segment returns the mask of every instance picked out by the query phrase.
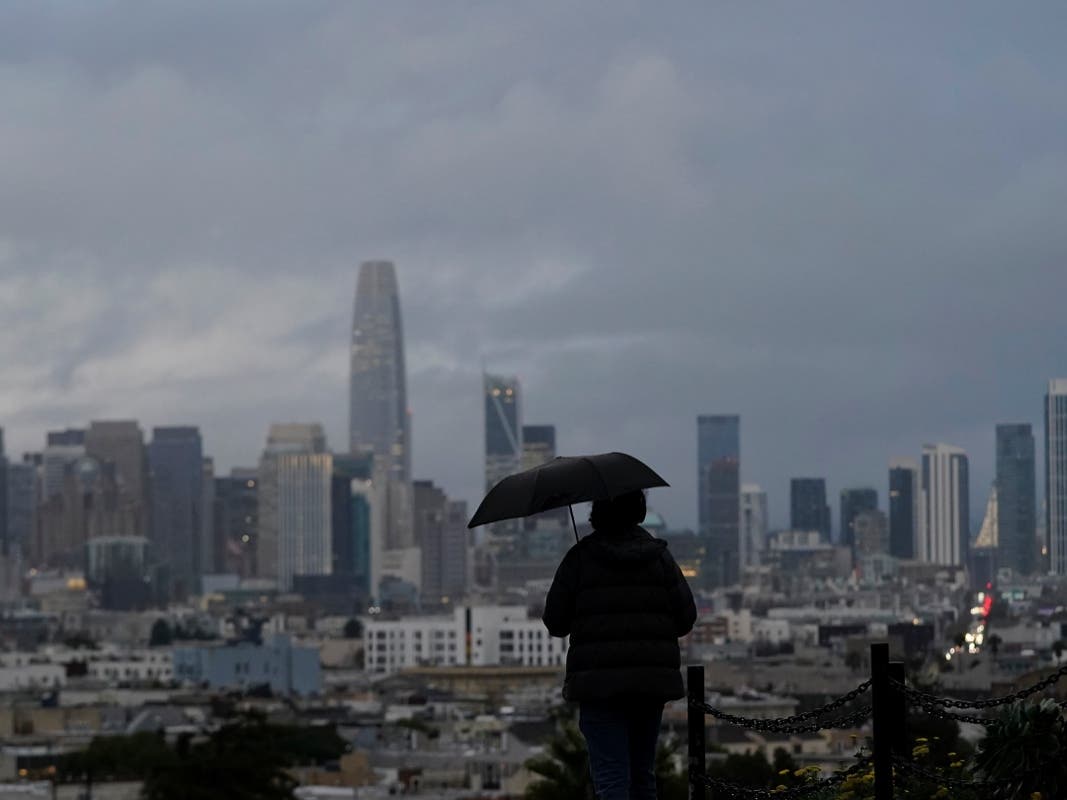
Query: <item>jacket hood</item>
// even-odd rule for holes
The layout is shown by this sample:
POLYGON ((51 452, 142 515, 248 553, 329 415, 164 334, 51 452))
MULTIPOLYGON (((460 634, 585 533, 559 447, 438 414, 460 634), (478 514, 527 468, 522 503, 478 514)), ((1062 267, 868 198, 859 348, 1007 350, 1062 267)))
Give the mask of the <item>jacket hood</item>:
POLYGON ((666 541, 654 538, 651 534, 639 526, 624 532, 608 534, 596 530, 584 539, 591 554, 608 561, 628 563, 637 563, 659 558, 668 545, 666 541))

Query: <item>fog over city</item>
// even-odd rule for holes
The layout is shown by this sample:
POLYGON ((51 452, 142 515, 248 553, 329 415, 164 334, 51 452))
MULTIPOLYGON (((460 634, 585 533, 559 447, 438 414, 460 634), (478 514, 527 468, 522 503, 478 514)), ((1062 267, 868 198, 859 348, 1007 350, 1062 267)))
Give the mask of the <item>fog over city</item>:
POLYGON ((890 456, 917 456, 923 442, 951 442, 970 454, 972 518, 979 521, 993 470, 993 425, 1004 421, 1040 424, 1046 380, 1067 371, 1063 311, 1067 288, 1067 58, 1062 43, 1067 7, 1058 3, 935 5, 680 4, 654 15, 644 3, 288 3, 248 2, 0 4, 0 362, 0 413, 11 454, 40 447, 45 431, 104 418, 138 419, 144 425, 197 424, 220 471, 257 462, 271 421, 322 421, 332 447, 346 447, 350 329, 357 265, 374 257, 395 261, 400 285, 412 415, 414 474, 474 503, 484 490, 482 368, 522 378, 525 422, 556 424, 561 454, 623 449, 649 462, 674 486, 651 497, 673 526, 696 526, 696 415, 740 413, 743 478, 767 488, 773 525, 786 526, 790 476, 826 476, 833 496, 843 486, 884 486, 890 456))

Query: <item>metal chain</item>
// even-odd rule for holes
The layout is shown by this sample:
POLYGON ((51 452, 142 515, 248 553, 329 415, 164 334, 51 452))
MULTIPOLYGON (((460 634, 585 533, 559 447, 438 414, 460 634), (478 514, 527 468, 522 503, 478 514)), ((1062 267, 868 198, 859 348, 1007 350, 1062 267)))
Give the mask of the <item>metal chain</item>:
POLYGON ((724 713, 705 704, 704 708, 705 712, 729 724, 746 729, 770 733, 796 734, 807 733, 815 733, 821 730, 834 729, 844 729, 856 727, 872 715, 872 706, 868 705, 861 707, 850 713, 828 721, 814 722, 807 724, 790 724, 778 719, 763 720, 738 717, 724 713))
POLYGON ((916 703, 924 712, 930 716, 946 720, 969 723, 984 726, 989 726, 996 722, 996 718, 964 714, 947 711, 935 704, 923 701, 916 703))
POLYGON ((829 789, 842 783, 850 777, 868 769, 872 763, 872 757, 868 755, 857 759, 848 769, 836 773, 828 778, 796 787, 780 790, 749 787, 703 775, 696 776, 707 786, 730 797, 739 797, 756 798, 760 800, 793 800, 793 798, 801 798, 829 789))
MULTIPOLYGON (((790 717, 767 719, 748 718, 730 714, 705 702, 694 700, 690 701, 691 706, 702 709, 704 713, 739 727, 771 732, 813 732, 829 726, 823 725, 812 727, 803 725, 808 721, 817 719, 846 706, 871 688, 871 681, 867 680, 849 692, 822 706, 790 717)), ((870 712, 869 706, 867 712, 868 716, 870 712)))
POLYGON ((997 707, 1021 700, 1051 687, 1067 674, 1067 665, 1063 665, 1055 672, 1038 682, 1011 695, 984 700, 968 701, 945 697, 941 697, 910 687, 890 678, 890 684, 896 689, 903 692, 907 696, 923 702, 930 703, 946 708, 954 708, 965 709, 970 708, 981 709, 997 707))

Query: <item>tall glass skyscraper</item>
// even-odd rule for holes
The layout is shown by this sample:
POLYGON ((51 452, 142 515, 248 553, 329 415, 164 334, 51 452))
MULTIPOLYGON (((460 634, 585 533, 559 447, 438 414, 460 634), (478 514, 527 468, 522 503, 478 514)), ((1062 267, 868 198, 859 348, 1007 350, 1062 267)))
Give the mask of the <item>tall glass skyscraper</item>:
POLYGON ((741 542, 740 537, 740 417, 736 415, 702 415, 697 417, 698 455, 698 509, 699 533, 704 549, 701 571, 701 584, 709 589, 736 584, 739 579, 741 542))
POLYGON ((388 261, 368 261, 361 265, 357 282, 353 319, 350 371, 350 451, 354 453, 370 451, 390 479, 409 481, 411 458, 410 423, 406 394, 406 377, 402 327, 397 279, 394 264, 388 261))
POLYGON ((150 492, 153 524, 151 538, 167 579, 170 599, 181 599, 199 590, 199 578, 205 572, 201 545, 207 517, 204 506, 202 435, 196 427, 156 427, 147 449, 150 478, 150 492))
POLYGON ((488 374, 483 375, 485 414, 485 470, 487 490, 504 477, 521 470, 523 459, 523 431, 521 409, 520 385, 517 377, 488 374))
POLYGON ((996 426, 996 482, 998 509, 998 566, 1013 568, 1020 575, 1028 575, 1034 571, 1036 558, 1036 512, 1035 441, 1030 424, 1005 424, 996 426))
POLYGON ((790 489, 791 529, 799 531, 819 531, 824 541, 829 542, 831 538, 831 511, 827 502, 826 481, 822 478, 795 478, 791 480, 790 489))
POLYGON ((853 488, 842 490, 840 494, 840 544, 854 549, 856 540, 853 523, 858 515, 863 512, 874 511, 878 509, 878 494, 875 488, 853 488))
POLYGON ((1046 530, 1050 559, 1050 571, 1057 575, 1067 575, 1067 378, 1050 380, 1045 400, 1045 471, 1046 493, 1046 530))
POLYGON ((945 565, 963 565, 967 561, 970 535, 969 504, 969 462, 965 451, 949 444, 927 444, 922 449, 922 524, 919 531, 917 559, 924 562, 945 565))
POLYGON ((892 459, 889 464, 889 552, 893 557, 901 559, 915 559, 916 545, 920 520, 920 494, 919 465, 913 458, 892 459))

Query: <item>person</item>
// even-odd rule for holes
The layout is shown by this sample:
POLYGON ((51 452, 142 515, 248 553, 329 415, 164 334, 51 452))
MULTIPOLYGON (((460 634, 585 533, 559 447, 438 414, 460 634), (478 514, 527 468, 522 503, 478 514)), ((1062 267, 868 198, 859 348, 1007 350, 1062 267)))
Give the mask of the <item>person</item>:
POLYGON ((579 704, 579 728, 586 741, 592 780, 598 800, 656 800, 654 765, 664 703, 685 697, 678 640, 692 629, 697 615, 693 596, 665 541, 654 538, 640 526, 646 515, 645 493, 637 491, 593 503, 590 519, 594 531, 570 548, 559 567, 547 595, 542 619, 551 636, 570 636, 563 693, 565 699, 579 704))

